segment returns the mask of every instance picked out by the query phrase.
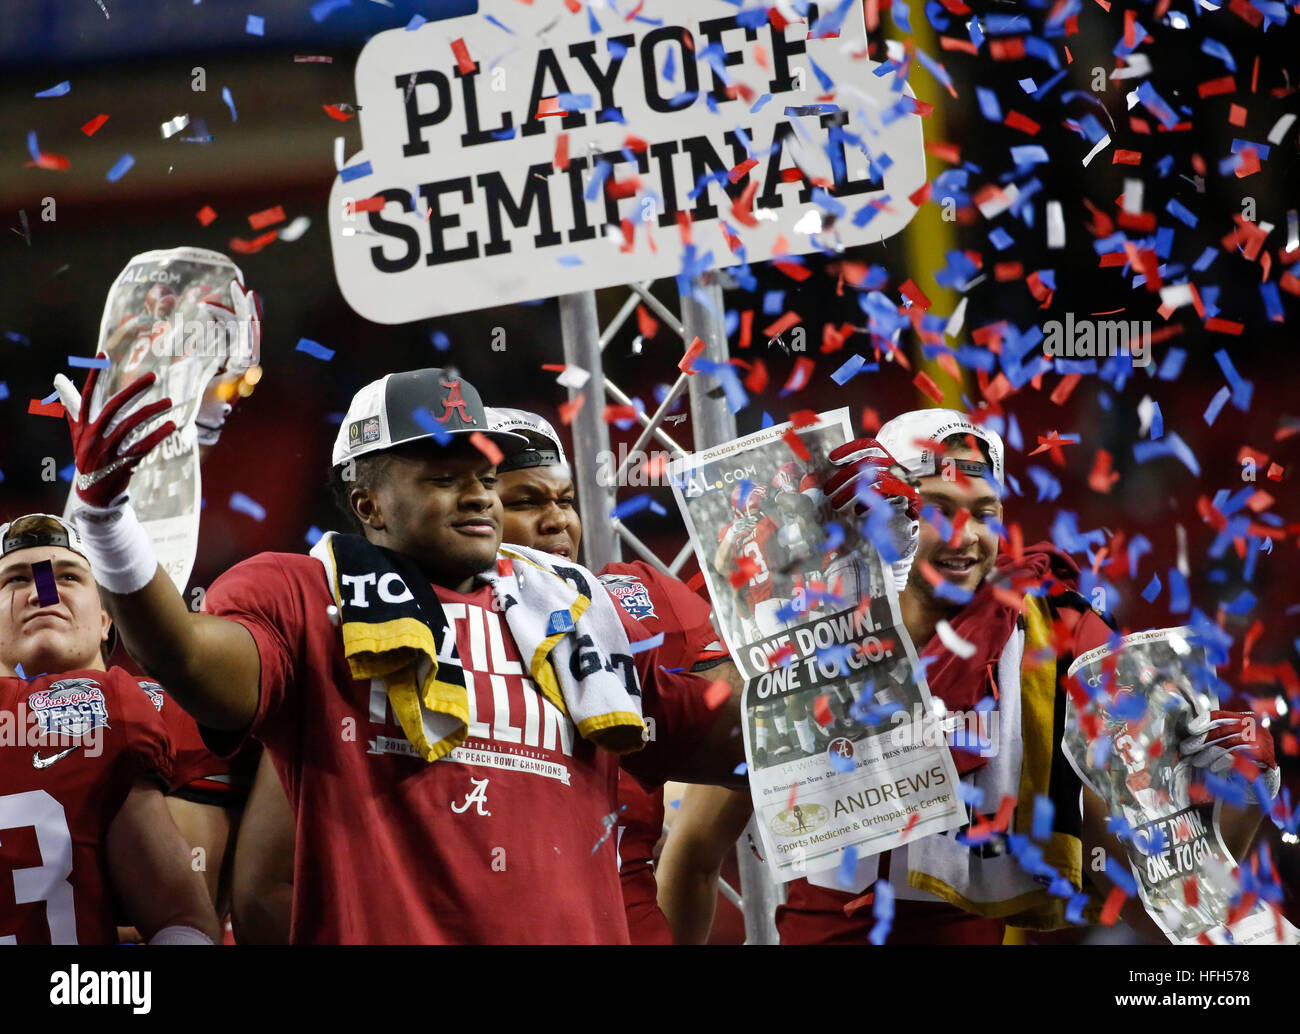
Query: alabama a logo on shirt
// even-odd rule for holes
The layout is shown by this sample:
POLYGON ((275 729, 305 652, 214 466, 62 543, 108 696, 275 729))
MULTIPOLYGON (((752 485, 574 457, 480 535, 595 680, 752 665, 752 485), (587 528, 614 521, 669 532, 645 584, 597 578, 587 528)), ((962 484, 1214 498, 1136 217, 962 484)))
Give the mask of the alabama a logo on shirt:
POLYGON ((657 617, 651 597, 643 582, 634 576, 625 574, 609 574, 599 576, 608 592, 630 616, 640 620, 650 617, 657 617))

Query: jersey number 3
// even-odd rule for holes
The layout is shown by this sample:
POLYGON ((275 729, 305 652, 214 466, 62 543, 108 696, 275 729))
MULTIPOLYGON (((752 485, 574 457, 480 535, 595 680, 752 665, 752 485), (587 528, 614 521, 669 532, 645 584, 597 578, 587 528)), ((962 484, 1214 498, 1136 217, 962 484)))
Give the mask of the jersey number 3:
MULTIPOLYGON (((4 845, 5 832, 28 827, 34 828, 41 861, 41 865, 11 869, 15 905, 45 901, 51 944, 77 944, 73 887, 69 881, 73 863, 72 841, 63 806, 45 790, 37 790, 0 797, 0 848, 4 845)), ((17 935, 0 936, 0 944, 17 944, 17 935)))

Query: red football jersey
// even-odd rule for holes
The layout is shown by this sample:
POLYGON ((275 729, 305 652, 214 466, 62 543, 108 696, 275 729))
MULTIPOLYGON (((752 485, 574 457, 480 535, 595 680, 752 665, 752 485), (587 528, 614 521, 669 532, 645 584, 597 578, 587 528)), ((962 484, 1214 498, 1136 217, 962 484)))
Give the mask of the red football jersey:
POLYGON ((156 772, 161 783, 172 775, 171 747, 163 723, 135 678, 121 668, 106 671, 81 670, 32 679, 0 678, 0 864, 0 944, 111 944, 117 942, 113 896, 105 849, 107 832, 136 780, 156 772))
MULTIPOLYGON (((722 645, 710 622, 710 604, 679 581, 640 561, 608 564, 599 575, 610 594, 628 615, 638 620, 650 637, 663 633, 665 642, 655 650, 655 663, 667 669, 688 669, 703 656, 718 657, 722 645)), ((662 788, 649 793, 622 772, 618 781, 619 823, 619 868, 631 939, 634 944, 671 943, 671 932, 657 904, 657 887, 653 864, 653 850, 662 832, 665 807, 662 788)))
POLYGON ((772 569, 776 565, 769 558, 776 545, 777 525, 769 518, 765 517, 753 527, 741 533, 736 543, 734 554, 736 558, 744 556, 755 562, 756 570, 752 577, 737 590, 742 602, 742 610, 750 615, 757 604, 771 598, 773 590, 772 569))
MULTIPOLYGON (((417 757, 393 716, 382 684, 350 677, 340 633, 326 615, 332 603, 321 564, 307 556, 263 553, 230 569, 206 593, 205 610, 239 620, 253 635, 261 659, 261 692, 251 731, 270 751, 295 813, 296 835, 292 943, 626 943, 627 931, 615 861, 614 815, 618 758, 580 738, 572 723, 539 693, 486 586, 464 595, 437 588, 448 621, 454 623, 470 708, 469 739, 434 764, 417 757)), ((649 651, 636 655, 645 712, 656 719, 657 738, 625 763, 640 778, 654 785, 697 749, 705 731, 703 703, 691 677, 654 673, 649 651)), ((641 639, 635 620, 624 618, 630 634, 641 639)))
POLYGON ((178 793, 199 803, 223 807, 241 807, 247 799, 261 749, 254 743, 248 745, 232 758, 222 758, 212 752, 204 742, 196 722, 158 683, 141 678, 138 683, 147 693, 167 729, 173 750, 174 770, 167 791, 170 795, 178 793))

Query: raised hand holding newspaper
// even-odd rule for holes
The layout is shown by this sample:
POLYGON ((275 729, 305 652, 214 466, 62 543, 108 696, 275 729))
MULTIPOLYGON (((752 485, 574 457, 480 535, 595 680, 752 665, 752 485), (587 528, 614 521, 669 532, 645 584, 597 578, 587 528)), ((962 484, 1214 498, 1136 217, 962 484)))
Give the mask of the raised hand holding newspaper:
MULTIPOLYGON (((170 421, 176 428, 134 468, 129 487, 132 506, 148 534, 160 562, 180 591, 184 592, 197 550, 200 499, 199 446, 214 444, 242 377, 260 360, 260 304, 255 294, 242 288, 243 273, 230 259, 219 253, 193 247, 147 252, 132 258, 107 294, 96 353, 107 366, 96 371, 86 419, 93 422, 113 397, 151 372, 156 380, 121 408, 125 420, 164 399, 171 401, 125 437, 118 447, 119 454, 134 447, 170 421)), ((61 376, 55 380, 67 407, 81 404, 69 381, 61 376)), ((70 515, 77 501, 75 485, 64 511, 70 515)))
POLYGON ((847 409, 839 409, 797 428, 785 423, 673 462, 669 473, 715 607, 715 615, 733 658, 746 682, 742 705, 750 785, 766 858, 777 879, 788 880, 838 867, 931 834, 957 828, 967 821, 952 755, 942 735, 926 735, 936 727, 929 690, 900 616, 897 593, 889 567, 849 521, 835 515, 815 484, 816 474, 830 469, 829 452, 853 438, 847 409))
POLYGON ((1085 784, 1105 802, 1125 848, 1143 906, 1165 935, 1174 943, 1296 944, 1299 932, 1254 893, 1248 893, 1234 873, 1236 866, 1220 834, 1220 803, 1207 788, 1203 774, 1180 755, 1179 744, 1186 738, 1189 721, 1218 707, 1209 655, 1192 628, 1181 627, 1141 632, 1124 637, 1118 648, 1100 647, 1077 658, 1069 670, 1076 707, 1068 708, 1063 743, 1067 758, 1085 784))

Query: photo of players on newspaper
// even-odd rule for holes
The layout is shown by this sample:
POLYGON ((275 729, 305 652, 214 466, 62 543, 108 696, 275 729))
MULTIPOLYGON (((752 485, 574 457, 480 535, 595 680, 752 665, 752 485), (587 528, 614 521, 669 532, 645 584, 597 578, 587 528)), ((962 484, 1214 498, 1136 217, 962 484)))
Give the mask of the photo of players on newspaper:
POLYGON ((800 426, 777 425, 675 462, 670 469, 675 495, 689 529, 726 643, 746 682, 743 700, 745 744, 755 811, 772 869, 783 881, 841 865, 847 852, 860 858, 897 847, 908 839, 956 828, 965 821, 952 757, 942 738, 930 735, 931 697, 898 611, 897 595, 886 564, 849 521, 837 520, 819 490, 831 450, 853 438, 847 409, 839 409, 800 426))

